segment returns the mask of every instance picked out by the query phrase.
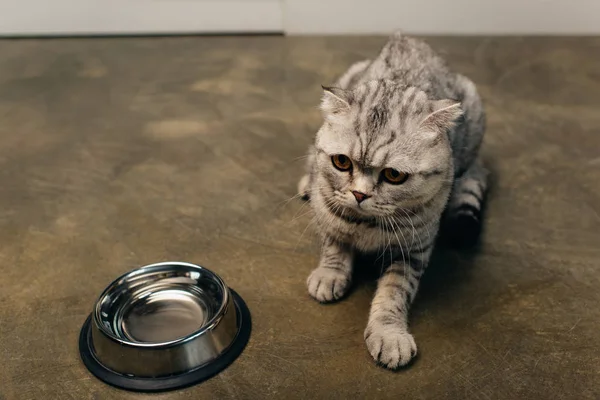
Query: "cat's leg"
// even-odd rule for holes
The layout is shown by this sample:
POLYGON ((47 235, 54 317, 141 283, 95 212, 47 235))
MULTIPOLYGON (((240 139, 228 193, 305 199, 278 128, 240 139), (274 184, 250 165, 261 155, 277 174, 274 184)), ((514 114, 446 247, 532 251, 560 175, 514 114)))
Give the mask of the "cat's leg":
POLYGON ((338 243, 330 238, 326 237, 323 244, 319 265, 310 275, 307 280, 308 291, 311 296, 320 302, 330 302, 338 300, 346 294, 351 285, 352 273, 353 249, 349 246, 338 243))
POLYGON ((468 246, 475 244, 479 237, 481 231, 482 219, 482 209, 487 190, 487 182, 488 172, 478 158, 460 177, 455 180, 455 184, 450 198, 446 212, 444 229, 447 237, 453 241, 455 245, 468 246))
POLYGON ((373 358, 381 365, 394 370, 409 363, 417 353, 417 347, 413 337, 408 331, 408 314, 409 308, 417 292, 420 279, 428 263, 431 252, 432 244, 429 244, 426 249, 417 250, 409 255, 406 260, 396 261, 389 266, 380 277, 375 295, 371 305, 368 323, 364 335, 365 341, 368 349, 373 358))

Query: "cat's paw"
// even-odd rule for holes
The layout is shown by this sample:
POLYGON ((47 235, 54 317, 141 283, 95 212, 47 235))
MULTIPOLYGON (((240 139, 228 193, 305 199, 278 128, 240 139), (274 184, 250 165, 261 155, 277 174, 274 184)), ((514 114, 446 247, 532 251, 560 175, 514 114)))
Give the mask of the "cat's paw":
POLYGON ((307 285, 309 294, 318 301, 323 303, 336 301, 343 297, 347 292, 350 286, 351 281, 348 275, 342 271, 320 267, 314 270, 307 279, 307 285))
POLYGON ((298 193, 304 201, 305 200, 309 200, 309 184, 310 178, 309 180, 309 175, 304 175, 300 180, 298 184, 298 193))
POLYGON ((378 364, 390 369, 396 369, 406 365, 417 355, 417 347, 412 335, 402 327, 394 324, 390 325, 376 322, 370 322, 365 331, 365 341, 369 352, 378 364))

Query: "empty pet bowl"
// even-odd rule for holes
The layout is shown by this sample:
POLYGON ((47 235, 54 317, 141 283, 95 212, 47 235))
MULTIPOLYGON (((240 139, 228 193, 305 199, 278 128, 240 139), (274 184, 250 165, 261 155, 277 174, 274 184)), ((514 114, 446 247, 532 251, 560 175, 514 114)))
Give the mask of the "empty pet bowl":
POLYGON ((140 391, 158 391, 175 389, 201 382, 226 368, 243 350, 249 338, 251 327, 250 314, 241 297, 227 286, 216 274, 200 266, 179 262, 167 262, 142 267, 123 275, 108 286, 97 301, 94 309, 82 327, 79 342, 81 356, 85 365, 96 377, 109 384, 125 389, 140 391))

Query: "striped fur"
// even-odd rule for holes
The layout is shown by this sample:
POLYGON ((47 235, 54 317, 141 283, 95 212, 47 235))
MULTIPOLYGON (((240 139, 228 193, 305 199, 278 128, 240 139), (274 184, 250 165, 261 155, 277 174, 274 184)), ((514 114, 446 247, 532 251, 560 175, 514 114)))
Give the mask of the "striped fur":
POLYGON ((428 263, 443 219, 449 228, 457 232, 478 230, 481 219, 480 211, 486 190, 486 173, 477 156, 485 127, 483 106, 473 83, 464 76, 451 72, 441 58, 424 42, 395 33, 375 59, 356 63, 330 88, 325 88, 321 106, 325 119, 308 154, 307 173, 299 183, 299 192, 310 201, 323 242, 320 263, 307 280, 309 294, 322 303, 340 299, 351 286, 353 256, 358 252, 379 252, 384 264, 372 305, 364 337, 369 351, 377 362, 388 368, 396 368, 407 364, 417 353, 416 344, 408 329, 408 309, 417 292, 419 281, 428 263), (390 184, 381 178, 385 167, 410 174, 403 184, 390 184), (352 161, 351 170, 341 170, 332 164, 333 155, 344 155, 352 161), (352 191, 364 194, 367 200, 358 201, 352 191))

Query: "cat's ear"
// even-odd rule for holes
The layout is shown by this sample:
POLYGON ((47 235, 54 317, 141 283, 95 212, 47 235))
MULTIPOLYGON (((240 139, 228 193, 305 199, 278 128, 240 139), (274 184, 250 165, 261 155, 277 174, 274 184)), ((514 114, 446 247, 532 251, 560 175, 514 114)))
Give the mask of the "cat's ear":
POLYGON ((457 120, 463 113, 460 103, 454 100, 445 99, 441 100, 431 101, 431 111, 422 121, 420 125, 433 128, 439 131, 445 131, 452 128, 455 124, 457 120))
POLYGON ((350 106, 352 102, 352 92, 347 90, 335 87, 330 87, 322 86, 323 90, 323 95, 321 103, 321 109, 325 115, 338 115, 350 110, 350 106))

